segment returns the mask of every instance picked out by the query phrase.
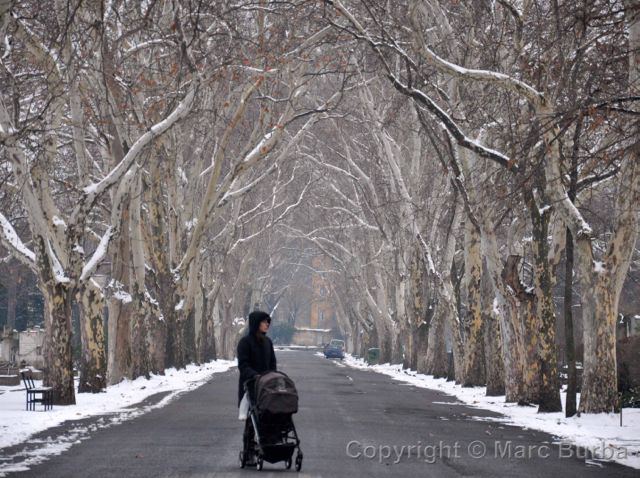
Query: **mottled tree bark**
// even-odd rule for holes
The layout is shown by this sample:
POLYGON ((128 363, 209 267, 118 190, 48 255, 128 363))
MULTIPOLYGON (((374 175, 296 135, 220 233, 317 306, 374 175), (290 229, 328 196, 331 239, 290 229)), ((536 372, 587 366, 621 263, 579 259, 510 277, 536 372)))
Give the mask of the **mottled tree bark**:
POLYGON ((508 288, 504 278, 504 267, 501 262, 498 250, 495 232, 490 225, 484 224, 482 231, 483 248, 487 262, 487 268, 496 297, 499 314, 499 321, 503 347, 503 358, 505 377, 505 393, 507 402, 520 402, 524 400, 524 347, 521 329, 521 325, 518 321, 519 315, 517 306, 511 298, 512 291, 508 288))
POLYGON ((79 295, 81 334, 81 357, 79 370, 80 376, 78 392, 100 393, 107 385, 107 359, 105 349, 105 342, 103 318, 103 313, 105 305, 103 294, 98 285, 91 279, 82 284, 79 290, 79 295))
POLYGON ((414 248, 413 259, 410 270, 409 278, 411 291, 410 312, 409 351, 407 359, 407 368, 418 371, 420 358, 426 353, 426 341, 428 336, 425 332, 426 325, 425 320, 427 312, 427 306, 425 298, 425 293, 426 271, 424 261, 422 260, 421 247, 417 244, 414 248))
POLYGON ((73 368, 71 348, 71 294, 65 284, 55 283, 55 279, 50 278, 41 290, 43 294, 45 305, 45 330, 44 353, 45 360, 44 375, 44 385, 53 387, 53 403, 57 405, 71 405, 75 404, 73 368))
POLYGON ((130 324, 135 312, 133 303, 129 302, 125 302, 119 298, 111 296, 108 300, 108 311, 109 315, 108 324, 108 383, 113 384, 118 383, 128 376, 131 363, 130 328, 130 324))
POLYGON ((430 329, 429 322, 425 321, 418 326, 415 334, 416 338, 416 366, 415 370, 419 373, 427 374, 429 367, 427 358, 429 351, 429 331, 430 329))
POLYGON ((110 254, 112 259, 111 274, 111 283, 106 287, 109 293, 107 302, 108 310, 108 360, 107 375, 109 384, 115 384, 129 377, 129 373, 132 359, 131 352, 130 336, 131 320, 135 313, 135 306, 133 302, 126 299, 131 297, 130 292, 131 243, 130 226, 130 215, 129 200, 122 207, 121 217, 122 229, 123 233, 116 240, 111 243, 110 254))
POLYGON ((511 290, 508 299, 511 303, 512 310, 516 312, 516 320, 513 324, 514 332, 519 334, 523 339, 523 354, 520 359, 520 367, 522 371, 521 395, 517 398, 519 403, 538 403, 539 397, 540 373, 539 350, 539 319, 536 314, 535 303, 535 294, 521 282, 518 268, 522 258, 516 255, 509 255, 501 277, 511 290))
POLYGON ((485 385, 485 373, 483 333, 483 319, 481 298, 482 262, 480 238, 480 232, 471 221, 467 220, 465 224, 465 265, 466 270, 464 279, 466 283, 467 295, 467 333, 465 339, 462 378, 462 385, 468 387, 485 385))
POLYGON ((505 395, 505 380, 502 344, 502 339, 499 322, 494 312, 494 293, 488 272, 485 267, 481 283, 481 296, 482 320, 484 325, 483 330, 485 366, 486 372, 486 396, 498 396, 505 395))
POLYGON ((152 355, 153 348, 151 345, 152 338, 149 325, 151 321, 157 321, 159 313, 157 305, 150 303, 144 292, 140 292, 137 282, 133 287, 132 296, 132 302, 135 311, 129 321, 129 338, 130 356, 129 367, 127 376, 132 379, 143 376, 149 378, 152 371, 154 371, 152 355))
POLYGON ((441 304, 439 301, 429 326, 427 355, 425 361, 426 373, 432 375, 436 378, 446 377, 448 372, 448 360, 445 341, 445 314, 441 309, 441 304))
MULTIPOLYGON (((537 381, 539 412, 553 412, 562 411, 559 386, 555 336, 556 321, 555 316, 555 307, 553 301, 553 290, 552 267, 549 260, 549 212, 540 212, 532 200, 529 204, 533 229, 534 278, 535 298, 535 313, 539 339, 537 353, 535 359, 538 363, 539 376, 537 381)), ((535 333, 535 329, 530 332, 535 333)))
POLYGON ((206 294, 203 290, 203 301, 202 306, 203 312, 203 316, 201 324, 200 338, 199 359, 203 362, 208 362, 217 358, 215 329, 214 328, 214 301, 208 299, 206 294))

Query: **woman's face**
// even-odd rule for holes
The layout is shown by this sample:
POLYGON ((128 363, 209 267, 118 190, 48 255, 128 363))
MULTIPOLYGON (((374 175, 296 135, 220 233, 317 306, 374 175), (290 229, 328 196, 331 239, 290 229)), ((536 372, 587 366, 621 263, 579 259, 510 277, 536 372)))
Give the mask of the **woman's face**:
POLYGON ((266 334, 269 328, 269 322, 266 320, 264 320, 260 322, 259 329, 260 332, 266 334))

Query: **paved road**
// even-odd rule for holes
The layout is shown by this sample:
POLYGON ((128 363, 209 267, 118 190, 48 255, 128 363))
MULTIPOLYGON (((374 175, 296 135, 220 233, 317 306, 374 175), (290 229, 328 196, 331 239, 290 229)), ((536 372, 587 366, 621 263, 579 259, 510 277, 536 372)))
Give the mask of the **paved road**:
MULTIPOLYGON (((412 476, 457 477, 545 477, 638 476, 637 471, 611 464, 589 465, 571 449, 559 450, 550 435, 470 418, 481 416, 490 417, 495 415, 455 403, 454 399, 437 392, 400 384, 383 375, 340 366, 309 351, 277 351, 280 368, 294 378, 299 390, 301 405, 295 421, 302 443, 304 462, 300 476, 327 477, 412 476), (402 455, 400 459, 388 455, 393 445, 402 455), (471 453, 482 454, 484 448, 487 452, 485 458, 475 458, 471 453), (559 454, 575 456, 559 458, 559 454)), ((215 375, 211 382, 161 408, 122 424, 93 432, 91 438, 76 445, 66 452, 28 471, 12 474, 16 477, 89 477, 93 478, 124 477, 182 477, 293 476, 295 471, 285 471, 282 464, 273 465, 266 463, 262 473, 253 469, 239 470, 238 461, 243 423, 237 420, 236 396, 237 370, 215 375)))

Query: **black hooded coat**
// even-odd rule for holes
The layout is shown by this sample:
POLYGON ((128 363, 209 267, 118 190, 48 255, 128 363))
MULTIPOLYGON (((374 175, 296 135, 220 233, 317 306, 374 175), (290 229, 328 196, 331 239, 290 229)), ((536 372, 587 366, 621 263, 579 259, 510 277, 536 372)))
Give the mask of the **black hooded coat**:
POLYGON ((276 359, 273 346, 270 338, 258 331, 260 323, 264 320, 272 321, 270 317, 266 312, 254 311, 249 314, 249 332, 238 342, 237 351, 238 367, 240 373, 238 395, 238 406, 242 399, 244 392, 243 386, 244 382, 268 371, 276 371, 276 359))

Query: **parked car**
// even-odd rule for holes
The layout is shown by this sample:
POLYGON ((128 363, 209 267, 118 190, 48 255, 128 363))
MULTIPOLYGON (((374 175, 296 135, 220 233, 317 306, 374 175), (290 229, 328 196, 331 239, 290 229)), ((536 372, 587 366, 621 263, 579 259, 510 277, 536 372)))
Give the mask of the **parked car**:
POLYGON ((345 341, 337 339, 332 339, 329 344, 325 347, 324 352, 325 358, 336 358, 343 359, 344 357, 345 341))

